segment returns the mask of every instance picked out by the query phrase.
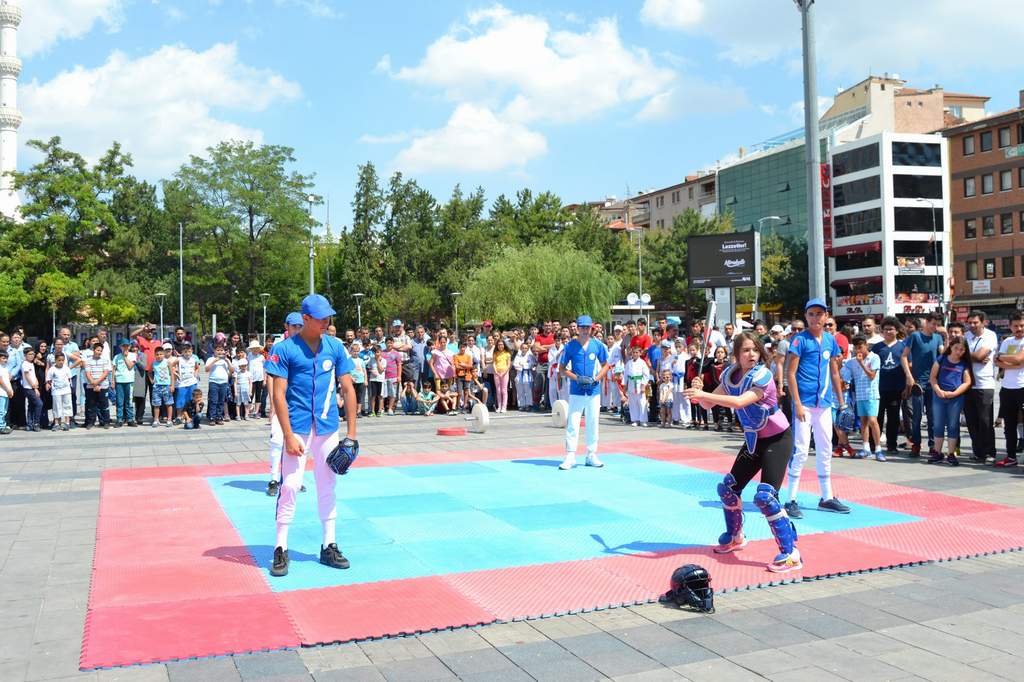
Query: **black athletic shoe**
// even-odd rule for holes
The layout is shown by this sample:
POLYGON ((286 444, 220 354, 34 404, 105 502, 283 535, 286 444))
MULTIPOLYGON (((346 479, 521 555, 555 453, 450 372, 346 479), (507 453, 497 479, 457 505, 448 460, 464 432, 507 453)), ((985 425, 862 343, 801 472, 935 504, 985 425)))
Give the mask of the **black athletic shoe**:
POLYGON ((784 504, 784 509, 789 517, 795 519, 803 519, 803 514, 795 500, 792 500, 784 504))
POLYGON ((302 486, 301 484, 299 491, 302 492, 306 492, 307 490, 306 486, 303 484, 302 486))
POLYGON ((270 481, 267 486, 266 493, 267 496, 276 497, 279 491, 279 483, 276 481, 270 481))
POLYGON ((930 451, 928 459, 927 458, 926 463, 931 464, 942 463, 945 459, 943 455, 939 452, 935 451, 930 451))
POLYGON ((289 564, 288 550, 283 549, 280 547, 276 547, 274 551, 274 557, 270 572, 271 576, 280 577, 287 575, 289 564))
POLYGON ((319 560, 321 564, 338 569, 348 569, 351 563, 343 556, 336 543, 332 543, 325 548, 321 548, 319 560))

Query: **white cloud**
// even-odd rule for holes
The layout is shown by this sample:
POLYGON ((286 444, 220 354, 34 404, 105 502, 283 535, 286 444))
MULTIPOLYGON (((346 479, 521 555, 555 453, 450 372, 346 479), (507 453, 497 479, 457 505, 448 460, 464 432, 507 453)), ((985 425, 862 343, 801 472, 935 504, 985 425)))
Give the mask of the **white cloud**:
MULTIPOLYGON (((855 2, 816 2, 814 7, 819 69, 833 77, 859 80, 867 75, 869 70, 909 73, 926 68, 938 75, 964 74, 972 69, 1017 69, 1019 46, 1024 39, 1024 24, 1015 20, 1006 0, 929 0, 925 2, 893 2, 889 0, 859 0, 855 2), (985 40, 967 49, 948 49, 949 45, 962 45, 965 36, 985 36, 985 40)), ((722 47, 718 56, 744 66, 779 59, 790 69, 801 51, 801 16, 793 3, 758 0, 645 0, 640 18, 664 28, 674 28, 708 38, 722 47), (661 21, 649 21, 649 16, 659 16, 661 21)))
MULTIPOLYGON (((793 124, 801 126, 804 124, 804 100, 798 100, 791 103, 787 110, 788 116, 793 124)), ((818 96, 818 114, 819 118, 833 105, 834 98, 826 96, 818 96)))
POLYGON ((641 19, 646 23, 656 26, 667 28, 687 28, 700 22, 704 14, 704 7, 701 0, 646 0, 641 10, 641 19))
POLYGON ((326 0, 274 0, 274 3, 279 6, 296 6, 306 11, 311 15, 318 18, 335 19, 340 18, 340 13, 335 9, 331 3, 326 0))
POLYGON ((391 58, 389 54, 384 54, 378 61, 373 70, 376 73, 390 74, 392 69, 391 58))
POLYGON ((428 46, 419 63, 393 71, 390 56, 383 56, 374 71, 389 73, 394 78, 440 93, 457 107, 444 128, 417 135, 395 162, 405 170, 438 168, 476 170, 518 167, 547 151, 546 139, 532 127, 569 124, 604 116, 613 111, 623 111, 635 120, 650 121, 683 115, 696 109, 713 110, 746 105, 744 92, 731 85, 717 86, 696 78, 686 78, 655 60, 645 49, 623 43, 616 20, 602 17, 574 31, 555 28, 545 16, 516 13, 500 5, 469 12, 464 20, 428 46), (477 139, 486 142, 476 151, 466 143, 477 139))
POLYGON ((467 25, 455 27, 432 44, 419 64, 399 70, 395 77, 423 86, 439 88, 452 100, 484 102, 496 110, 504 106, 503 116, 518 122, 542 121, 564 123, 578 121, 623 104, 644 103, 673 85, 674 71, 657 66, 645 50, 624 45, 614 19, 598 19, 586 33, 553 30, 546 19, 539 16, 513 13, 500 5, 470 13, 467 25))
POLYGON ((381 145, 396 144, 404 142, 418 135, 423 134, 423 131, 401 131, 398 132, 380 135, 366 134, 361 135, 358 139, 359 143, 374 145, 381 145))
POLYGON ((32 0, 22 3, 23 19, 19 32, 19 54, 26 58, 45 51, 58 41, 78 38, 90 32, 97 23, 104 24, 109 32, 119 31, 123 18, 124 0, 32 0))
POLYGON ((509 168, 521 168, 529 161, 546 153, 547 143, 543 135, 529 130, 522 124, 502 120, 487 108, 467 103, 459 105, 443 128, 420 135, 405 149, 400 152, 395 161, 396 168, 407 173, 444 170, 491 172, 509 168))
POLYGON ((262 133, 221 118, 215 110, 259 112, 279 102, 299 98, 302 89, 273 71, 249 67, 239 61, 234 44, 218 44, 200 53, 182 46, 166 46, 135 60, 120 52, 113 52, 104 64, 92 69, 78 66, 42 83, 33 81, 22 86, 20 106, 25 115, 22 140, 61 135, 68 146, 94 160, 116 140, 133 155, 138 173, 147 178, 166 177, 192 154, 200 154, 208 147, 226 139, 262 140, 262 133))

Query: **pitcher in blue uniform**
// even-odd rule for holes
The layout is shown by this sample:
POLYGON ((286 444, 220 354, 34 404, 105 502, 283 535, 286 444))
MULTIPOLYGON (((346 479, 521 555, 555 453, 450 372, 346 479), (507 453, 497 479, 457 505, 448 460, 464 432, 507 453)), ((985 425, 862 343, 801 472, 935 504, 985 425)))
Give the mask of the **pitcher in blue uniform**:
POLYGON ((686 393, 687 397, 698 402, 706 409, 716 406, 734 409, 744 432, 744 441, 730 471, 718 485, 718 492, 723 504, 726 530, 720 537, 715 553, 727 553, 742 549, 747 543, 743 533, 742 491, 758 472, 762 475, 753 498, 755 504, 765 516, 778 545, 779 553, 766 567, 773 572, 786 572, 802 568, 800 553, 796 547, 797 531, 778 498, 778 491, 783 482, 792 448, 792 437, 788 420, 779 407, 776 386, 771 369, 772 358, 756 335, 743 331, 733 339, 733 353, 737 362, 723 370, 721 384, 711 393, 704 392, 701 378, 695 378, 686 393))
POLYGON ((347 425, 347 437, 342 446, 356 446, 356 400, 351 374, 353 364, 341 340, 324 334, 335 311, 322 295, 311 294, 304 299, 301 307, 303 327, 299 332, 276 344, 266 365, 266 372, 273 377, 273 401, 275 416, 281 426, 284 455, 281 464, 281 483, 277 506, 277 535, 271 575, 282 576, 288 573, 288 528, 294 514, 296 495, 301 486, 307 456, 313 460, 319 513, 323 528, 320 562, 333 568, 346 569, 350 563, 342 554, 335 541, 336 500, 335 491, 336 475, 327 462, 327 457, 339 442, 339 418, 336 402, 338 386, 343 393, 347 425))

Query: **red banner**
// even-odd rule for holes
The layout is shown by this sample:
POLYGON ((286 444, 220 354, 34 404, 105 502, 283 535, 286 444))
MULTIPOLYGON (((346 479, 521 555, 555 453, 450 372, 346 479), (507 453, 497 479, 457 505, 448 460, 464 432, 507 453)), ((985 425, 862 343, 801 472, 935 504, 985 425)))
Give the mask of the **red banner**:
POLYGON ((832 248, 833 239, 832 212, 832 190, 830 165, 826 163, 822 163, 820 167, 821 189, 822 218, 824 242, 824 252, 827 257, 830 253, 832 248))

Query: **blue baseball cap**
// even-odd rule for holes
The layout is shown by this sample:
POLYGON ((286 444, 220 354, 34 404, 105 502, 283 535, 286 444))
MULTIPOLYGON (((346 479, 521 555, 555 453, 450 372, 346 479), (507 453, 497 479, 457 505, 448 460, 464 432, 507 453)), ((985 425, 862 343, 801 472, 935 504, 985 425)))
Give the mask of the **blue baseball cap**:
POLYGON ((318 320, 323 320, 336 314, 336 312, 331 306, 324 296, 317 294, 310 294, 303 299, 301 306, 301 311, 303 315, 308 315, 318 320))
POLYGON ((806 311, 813 307, 819 307, 828 312, 828 307, 824 300, 817 298, 813 298, 806 302, 804 309, 806 311))
POLYGON ((291 312, 286 316, 285 321, 285 325, 304 325, 302 315, 298 312, 291 312))
POLYGON ((576 323, 578 327, 593 327, 593 322, 590 316, 586 315, 582 315, 577 318, 576 323))

